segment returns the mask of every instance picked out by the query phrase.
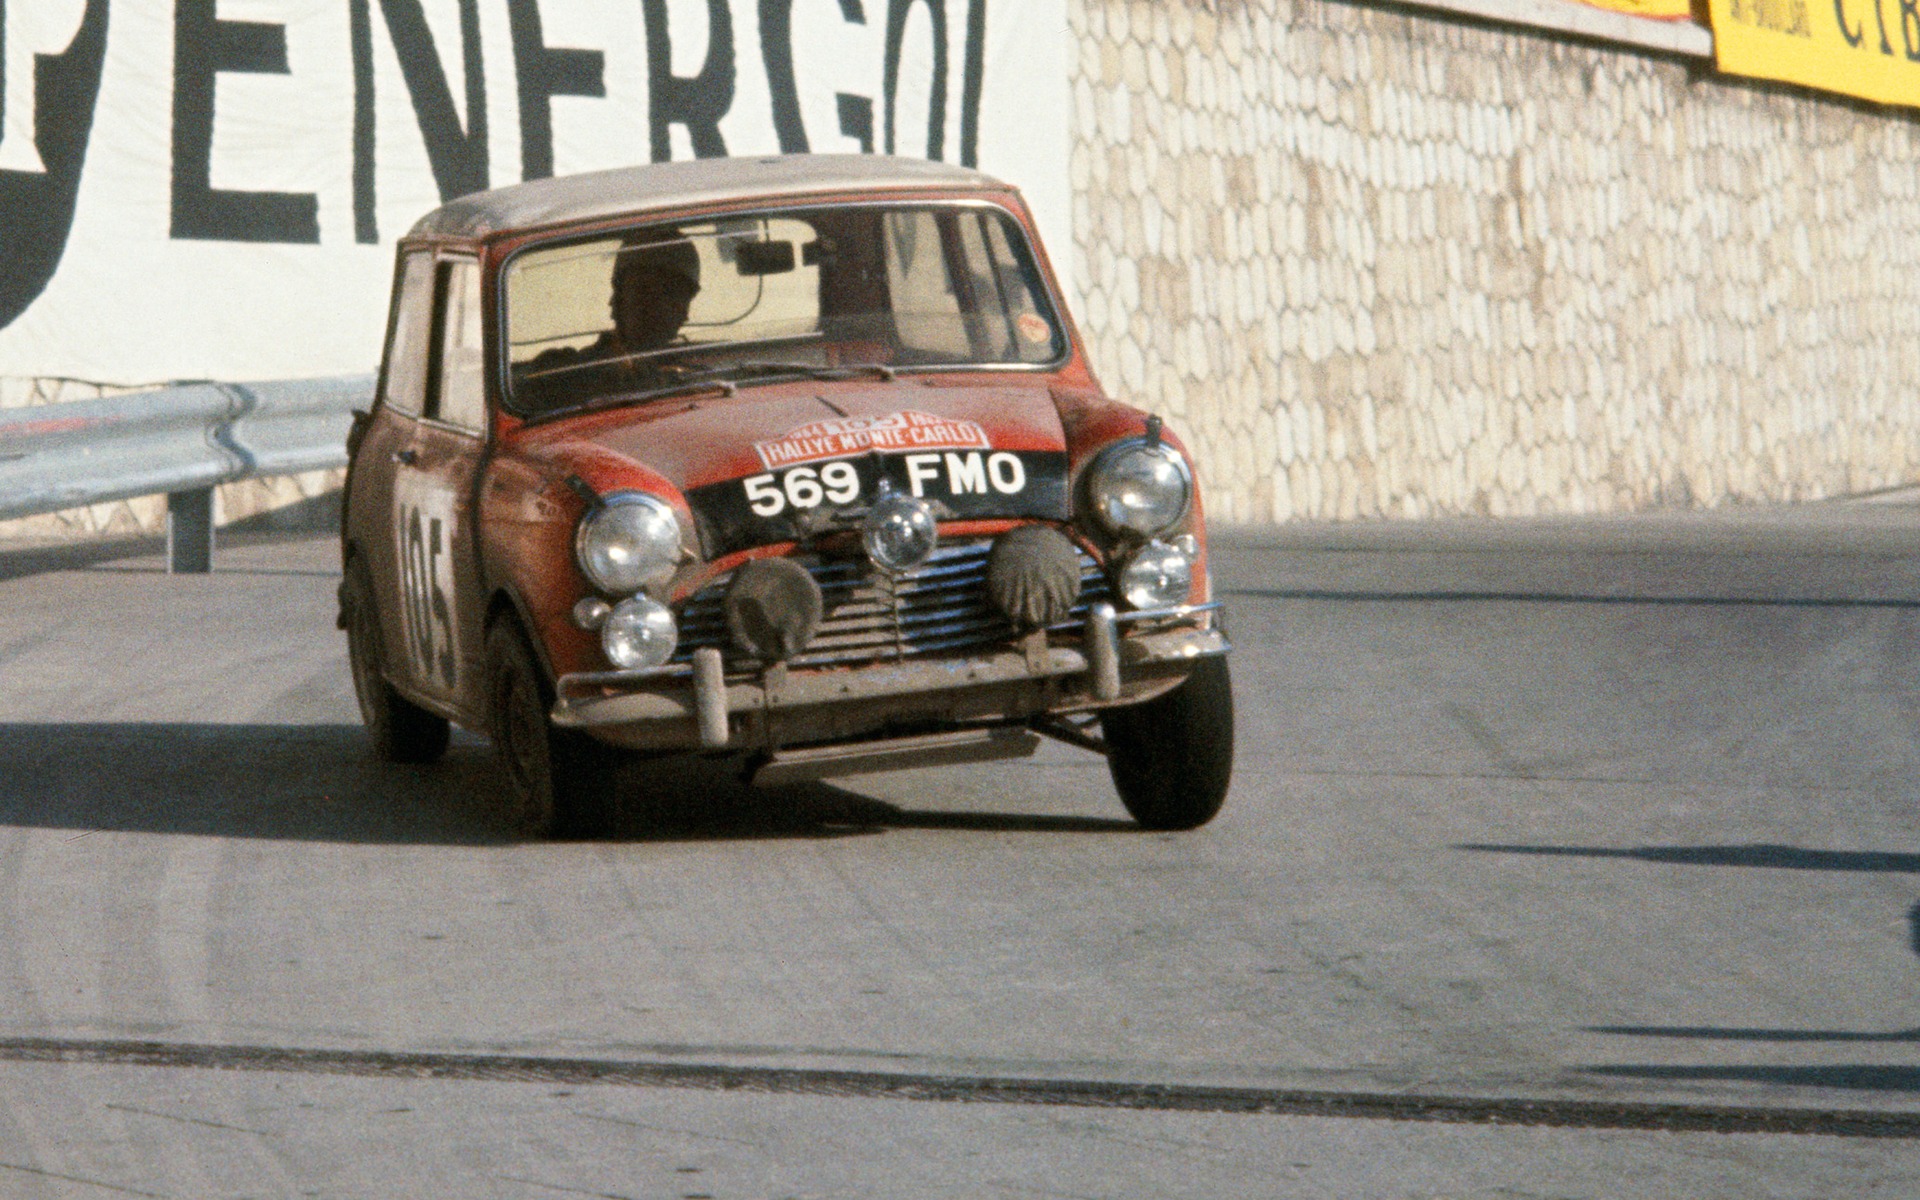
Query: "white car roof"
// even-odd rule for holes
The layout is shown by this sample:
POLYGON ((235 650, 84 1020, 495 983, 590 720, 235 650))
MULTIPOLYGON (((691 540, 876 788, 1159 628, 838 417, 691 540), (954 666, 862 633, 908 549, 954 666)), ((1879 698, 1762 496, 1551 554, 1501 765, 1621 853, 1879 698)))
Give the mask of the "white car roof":
POLYGON ((979 189, 1006 190, 1008 185, 981 172, 937 162, 893 156, 804 154, 767 157, 718 158, 656 164, 537 180, 461 197, 425 215, 410 231, 409 238, 483 239, 501 233, 586 222, 691 205, 721 204, 762 198, 780 200, 834 192, 979 189))

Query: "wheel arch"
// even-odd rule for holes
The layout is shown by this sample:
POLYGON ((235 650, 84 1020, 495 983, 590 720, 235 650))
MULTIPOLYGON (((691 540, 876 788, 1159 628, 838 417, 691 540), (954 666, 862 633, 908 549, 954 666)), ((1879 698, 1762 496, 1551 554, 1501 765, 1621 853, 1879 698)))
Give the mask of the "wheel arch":
POLYGON ((538 627, 524 598, 510 583, 499 583, 492 588, 488 597, 481 631, 483 640, 500 621, 509 620, 515 623, 530 649, 550 689, 557 679, 543 639, 537 633, 538 627))

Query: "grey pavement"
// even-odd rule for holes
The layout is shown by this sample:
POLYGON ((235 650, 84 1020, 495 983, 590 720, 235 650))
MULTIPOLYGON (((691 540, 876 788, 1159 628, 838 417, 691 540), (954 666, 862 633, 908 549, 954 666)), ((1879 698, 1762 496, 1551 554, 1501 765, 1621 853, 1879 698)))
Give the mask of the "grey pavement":
MULTIPOLYGON (((515 844, 494 808, 486 744, 463 737, 439 768, 386 768, 367 759, 332 618, 334 547, 324 538, 260 539, 223 547, 211 577, 166 577, 151 547, 0 551, 0 1041, 7 1045, 233 1047, 553 1058, 707 1067, 1582 1102, 1920 1114, 1919 505, 1890 501, 1695 515, 1225 531, 1213 574, 1230 607, 1240 744, 1235 791, 1218 822, 1191 835, 1143 835, 1128 824, 1097 759, 1055 746, 1029 764, 919 772, 755 794, 696 764, 633 778, 621 834, 603 843, 515 844)), ((1920 1141, 1800 1135, 1699 1133, 932 1101, 813 1091, 778 1092, 26 1061, 0 1051, 0 1196, 1378 1196, 1908 1196, 1920 1189, 1920 1141)))

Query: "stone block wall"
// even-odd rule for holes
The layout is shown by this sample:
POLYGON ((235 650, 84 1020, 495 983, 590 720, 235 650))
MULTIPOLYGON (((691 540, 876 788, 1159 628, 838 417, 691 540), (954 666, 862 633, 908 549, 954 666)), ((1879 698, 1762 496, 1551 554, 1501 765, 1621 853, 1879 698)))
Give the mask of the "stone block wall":
POLYGON ((1162 412, 1198 452, 1213 514, 1235 521, 1603 511, 1813 499, 1920 481, 1920 338, 1920 129, 1912 115, 1723 78, 1659 56, 1325 0, 1074 0, 1074 272, 1082 324, 1107 387, 1162 412))

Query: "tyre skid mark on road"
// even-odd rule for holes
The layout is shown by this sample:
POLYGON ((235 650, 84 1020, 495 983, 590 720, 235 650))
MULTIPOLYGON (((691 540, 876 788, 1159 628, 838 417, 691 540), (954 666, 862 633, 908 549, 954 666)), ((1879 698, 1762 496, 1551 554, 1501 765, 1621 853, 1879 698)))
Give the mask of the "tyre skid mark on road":
POLYGON ((151 1200, 169 1200, 166 1194, 142 1191, 94 1179, 58 1173, 29 1165, 0 1162, 0 1170, 7 1170, 63 1182, 78 1184, 124 1194, 147 1198, 151 1200))
POLYGON ((1680 1132, 1813 1135, 1857 1138, 1920 1139, 1920 1112, 1792 1107, 1399 1094, 1310 1089, 1275 1089, 1091 1080, 966 1076, 501 1055, 365 1051, 115 1040, 0 1038, 0 1061, 280 1072, 408 1079, 616 1086, 947 1102, 1040 1105, 1236 1115, 1307 1116, 1443 1123, 1680 1132))

